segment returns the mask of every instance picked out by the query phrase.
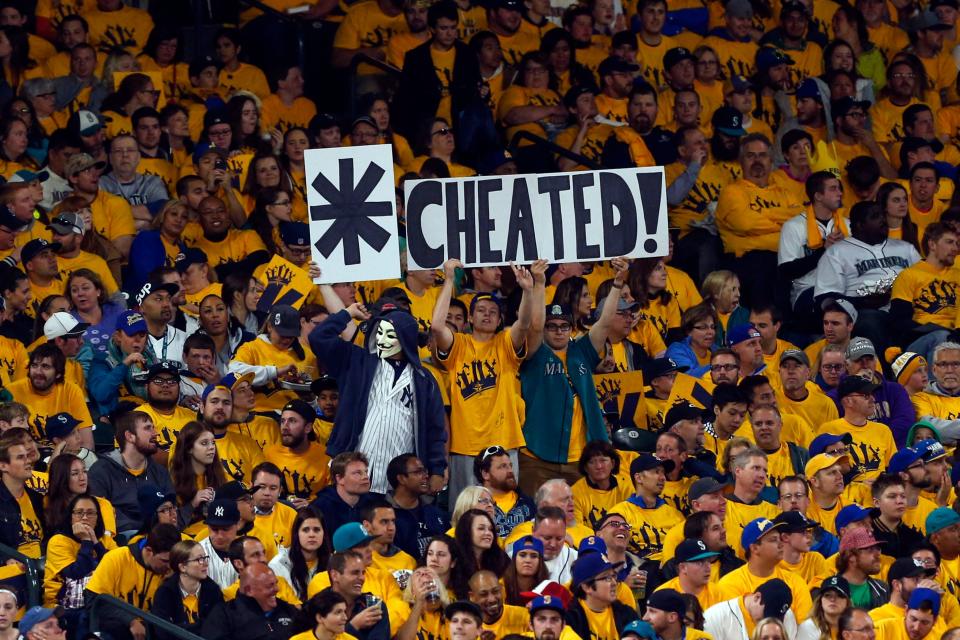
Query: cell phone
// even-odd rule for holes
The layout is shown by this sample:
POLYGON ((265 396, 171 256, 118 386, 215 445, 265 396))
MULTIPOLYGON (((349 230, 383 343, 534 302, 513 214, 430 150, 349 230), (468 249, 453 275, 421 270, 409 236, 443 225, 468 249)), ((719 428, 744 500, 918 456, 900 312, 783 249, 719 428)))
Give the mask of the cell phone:
POLYGON ((214 169, 219 170, 225 171, 229 168, 225 160, 219 157, 215 162, 214 169))

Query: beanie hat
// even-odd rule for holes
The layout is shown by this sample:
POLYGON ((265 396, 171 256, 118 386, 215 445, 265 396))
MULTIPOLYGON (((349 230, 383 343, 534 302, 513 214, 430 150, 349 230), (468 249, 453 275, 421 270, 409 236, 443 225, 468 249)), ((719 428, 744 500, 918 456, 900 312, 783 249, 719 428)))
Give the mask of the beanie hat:
POLYGON ((912 352, 901 352, 897 347, 890 347, 885 352, 886 360, 890 362, 891 368, 896 380, 899 384, 904 385, 911 375, 919 369, 919 367, 928 365, 925 359, 922 355, 912 352))

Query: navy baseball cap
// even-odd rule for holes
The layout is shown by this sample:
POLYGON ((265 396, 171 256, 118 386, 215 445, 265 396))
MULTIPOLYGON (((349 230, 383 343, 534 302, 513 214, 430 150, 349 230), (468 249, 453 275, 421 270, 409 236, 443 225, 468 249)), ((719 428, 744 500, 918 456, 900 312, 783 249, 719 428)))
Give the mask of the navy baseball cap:
POLYGON ((47 417, 44 427, 46 434, 49 439, 59 438, 62 439, 66 437, 78 427, 82 423, 67 412, 61 412, 47 417))
POLYGON ((849 433, 839 434, 832 434, 826 433, 818 436, 812 440, 808 449, 810 457, 822 454, 827 447, 842 441, 846 445, 852 444, 852 437, 849 433))
POLYGON ((922 462, 923 458, 923 453, 912 447, 904 447, 893 454, 888 463, 887 468, 887 473, 898 473, 906 471, 912 465, 919 461, 922 462))
POLYGON ((182 274, 186 272, 191 265, 196 264, 208 264, 208 258, 204 251, 195 247, 189 247, 177 255, 175 262, 175 266, 178 273, 182 274))
POLYGON ((281 222, 279 226, 280 237, 284 244, 291 246, 308 246, 310 243, 309 225, 301 222, 281 222))
POLYGON ((658 458, 652 454, 647 453, 641 454, 631 462, 630 469, 631 476, 642 471, 651 470, 661 466, 666 473, 672 472, 676 465, 670 460, 663 460, 658 458))
POLYGON ((761 335, 757 329, 751 324, 743 324, 733 327, 727 334, 727 346, 733 346, 752 339, 761 337, 761 335))
POLYGON ((138 333, 147 333, 147 328, 146 323, 140 312, 127 310, 118 316, 115 325, 115 330, 122 331, 128 336, 132 336, 138 333))
POLYGON ((702 560, 713 560, 721 554, 717 552, 710 551, 702 540, 698 539, 686 539, 678 545, 675 551, 676 563, 691 562, 702 560))
POLYGON ((751 545, 755 543, 763 536, 784 526, 783 523, 778 523, 766 518, 758 518, 749 522, 745 526, 741 535, 741 544, 744 549, 748 549, 751 545))

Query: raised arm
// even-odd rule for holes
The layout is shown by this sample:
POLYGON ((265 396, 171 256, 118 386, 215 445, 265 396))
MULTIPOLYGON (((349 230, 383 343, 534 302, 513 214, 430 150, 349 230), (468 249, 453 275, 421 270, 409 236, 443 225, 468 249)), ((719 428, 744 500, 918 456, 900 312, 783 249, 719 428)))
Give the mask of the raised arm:
POLYGON ((626 281, 629 264, 625 258, 615 258, 611 260, 611 265, 615 271, 612 290, 606 297, 597 322, 592 326, 588 334, 592 345, 598 354, 602 353, 608 336, 611 324, 616 314, 623 286, 626 281))
POLYGON ((534 283, 532 294, 532 310, 530 326, 527 336, 527 352, 525 358, 529 359, 536 353, 542 343, 545 319, 545 274, 548 264, 546 260, 537 260, 531 265, 530 270, 534 283))
POLYGON ((435 339, 437 351, 447 352, 453 344, 454 335, 447 323, 447 316, 455 284, 456 269, 463 264, 457 259, 449 259, 443 264, 445 280, 437 299, 431 321, 431 332, 435 339))
POLYGON ((511 263, 510 266, 514 273, 518 285, 523 291, 517 319, 511 328, 510 334, 514 350, 519 353, 526 343, 526 338, 531 326, 534 302, 533 298, 534 278, 530 270, 525 267, 511 263))

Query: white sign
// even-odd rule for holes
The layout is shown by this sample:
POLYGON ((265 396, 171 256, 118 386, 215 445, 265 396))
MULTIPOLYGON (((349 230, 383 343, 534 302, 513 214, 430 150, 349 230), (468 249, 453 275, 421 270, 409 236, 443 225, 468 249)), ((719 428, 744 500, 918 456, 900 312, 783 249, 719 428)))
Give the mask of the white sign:
POLYGON ((668 231, 665 180, 662 166, 627 169, 566 173, 417 180, 404 182, 408 264, 409 269, 432 269, 440 267, 447 258, 458 258, 466 266, 495 266, 511 262, 526 263, 542 258, 554 263, 604 260, 618 256, 633 257, 665 256, 668 252, 668 231))
POLYGON ((395 204, 395 194, 392 145, 373 145, 309 150, 305 151, 305 164, 308 212, 313 259, 321 269, 320 283, 351 282, 363 280, 400 278, 399 242, 395 204))

